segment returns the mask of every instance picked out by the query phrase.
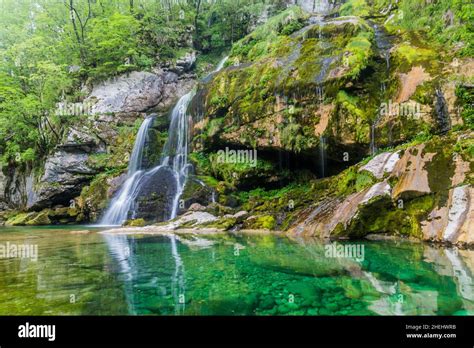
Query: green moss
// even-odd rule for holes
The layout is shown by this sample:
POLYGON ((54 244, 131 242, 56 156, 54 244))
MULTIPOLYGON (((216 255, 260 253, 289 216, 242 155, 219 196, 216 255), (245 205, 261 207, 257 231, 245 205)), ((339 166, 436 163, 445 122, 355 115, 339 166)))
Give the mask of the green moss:
POLYGON ((234 187, 241 185, 251 185, 261 181, 267 179, 275 174, 275 171, 272 163, 266 160, 258 158, 256 162, 252 163, 249 161, 238 163, 233 163, 229 161, 222 161, 218 153, 213 153, 209 155, 212 176, 221 180, 234 187))
POLYGON ((230 218, 221 218, 217 220, 204 223, 199 225, 201 227, 210 228, 214 228, 224 230, 226 231, 234 227, 237 222, 237 219, 228 217, 230 218))
POLYGON ((273 230, 276 226, 276 221, 274 217, 270 215, 264 215, 248 219, 244 222, 244 226, 245 228, 254 229, 262 229, 273 230))
POLYGON ((345 51, 350 53, 346 58, 345 64, 351 69, 347 75, 351 77, 358 78, 363 69, 367 67, 369 60, 373 53, 371 40, 373 39, 373 32, 369 31, 363 31, 356 36, 350 39, 349 43, 345 46, 345 51))
POLYGON ((362 16, 360 17, 368 16, 370 12, 370 8, 368 4, 367 4, 365 0, 349 0, 342 5, 339 11, 342 16, 352 15, 355 16, 362 16))
POLYGON ((427 48, 417 47, 409 43, 405 42, 397 46, 394 51, 393 55, 395 60, 400 68, 401 72, 406 72, 410 70, 412 66, 421 65, 430 70, 434 68, 437 64, 438 58, 437 54, 434 50, 427 48))
POLYGON ((436 198, 434 195, 428 195, 403 202, 403 206, 399 207, 397 203, 393 203, 388 199, 379 200, 360 209, 356 219, 350 225, 346 230, 339 230, 339 235, 348 236, 352 238, 360 238, 373 233, 380 233, 392 235, 406 236, 422 238, 422 232, 420 222, 425 219, 434 207, 436 198))
POLYGON ((140 218, 138 219, 131 219, 126 221, 124 225, 126 226, 135 227, 142 227, 146 225, 146 223, 144 219, 140 218))
POLYGON ((16 215, 9 217, 5 224, 7 226, 17 226, 26 225, 27 222, 36 216, 37 213, 31 212, 29 213, 20 213, 16 215))
POLYGON ((448 190, 451 186, 451 180, 455 170, 455 165, 453 161, 453 140, 445 137, 435 137, 428 143, 423 150, 424 153, 435 153, 433 159, 426 164, 425 168, 428 173, 428 179, 430 190, 438 194, 441 198, 439 203, 440 207, 444 205, 448 198, 448 190))
POLYGON ((41 212, 36 214, 37 215, 30 219, 26 222, 26 225, 47 225, 51 224, 51 221, 48 216, 49 211, 47 210, 45 210, 41 212))
POLYGON ((77 205, 80 212, 78 215, 78 221, 84 219, 87 221, 96 221, 101 211, 106 208, 108 199, 108 192, 109 186, 108 181, 111 177, 111 175, 107 173, 96 175, 89 185, 83 188, 80 195, 77 199, 77 205))
POLYGON ((6 221, 5 225, 9 226, 42 225, 48 225, 52 223, 48 216, 50 210, 46 209, 44 211, 38 212, 20 213, 11 217, 6 221))
POLYGON ((373 185, 377 181, 370 172, 364 171, 359 172, 357 167, 351 167, 340 174, 337 177, 333 182, 336 188, 336 194, 340 196, 346 196, 353 193, 361 191, 373 185))

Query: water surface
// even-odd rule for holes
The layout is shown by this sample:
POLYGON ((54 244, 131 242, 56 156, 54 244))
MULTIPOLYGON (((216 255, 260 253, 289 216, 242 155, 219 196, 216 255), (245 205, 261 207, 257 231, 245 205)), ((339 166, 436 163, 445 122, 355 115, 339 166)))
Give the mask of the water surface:
POLYGON ((364 241, 364 260, 327 257, 324 245, 314 240, 291 240, 284 237, 263 235, 179 236, 132 236, 99 234, 97 229, 82 226, 0 228, 0 245, 13 244, 27 244, 38 245, 38 259, 18 258, 0 258, 0 315, 474 315, 474 251, 432 247, 422 243, 386 241, 364 241), (92 233, 77 233, 86 229, 92 233))

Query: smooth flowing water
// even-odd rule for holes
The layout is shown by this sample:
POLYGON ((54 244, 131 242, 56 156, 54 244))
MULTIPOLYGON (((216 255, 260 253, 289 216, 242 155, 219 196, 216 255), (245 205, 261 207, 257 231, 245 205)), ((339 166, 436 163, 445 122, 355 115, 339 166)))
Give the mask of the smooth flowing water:
POLYGON ((38 245, 38 259, 0 258, 0 315, 290 315, 474 315, 474 251, 432 247, 426 244, 397 241, 369 241, 357 242, 359 246, 364 246, 363 258, 337 258, 327 254, 326 246, 314 240, 295 240, 271 235, 173 236, 133 236, 101 234, 86 226, 42 227, 0 228, 0 251, 5 245, 38 245))
POLYGON ((143 158, 143 153, 149 128, 153 121, 153 117, 147 117, 142 123, 137 134, 128 167, 127 179, 111 202, 109 207, 101 220, 101 224, 106 225, 121 225, 127 218, 134 202, 136 192, 144 172, 141 167, 143 158))
MULTIPOLYGON (((142 185, 146 184, 152 176, 167 175, 168 171, 160 169, 167 169, 171 170, 175 181, 176 188, 171 196, 170 209, 165 212, 168 220, 176 217, 178 212, 179 200, 184 189, 190 165, 188 163, 188 126, 189 120, 188 107, 194 96, 197 91, 193 90, 181 97, 171 112, 171 119, 168 134, 168 138, 165 143, 160 163, 147 171, 141 169, 144 149, 146 145, 146 139, 149 128, 153 121, 151 117, 145 119, 141 126, 137 135, 128 168, 128 176, 121 188, 112 200, 107 210, 99 223, 104 226, 122 225, 128 219, 136 217, 136 199, 143 190, 142 185)), ((211 76, 222 69, 228 57, 224 57, 218 64, 216 68, 209 76, 211 76)))
POLYGON ((172 111, 171 123, 169 129, 168 138, 164 147, 160 166, 167 166, 171 168, 176 181, 176 186, 177 188, 172 199, 172 209, 169 218, 172 219, 177 215, 179 199, 183 191, 189 169, 188 158, 188 118, 187 109, 196 91, 191 91, 180 99, 172 111))

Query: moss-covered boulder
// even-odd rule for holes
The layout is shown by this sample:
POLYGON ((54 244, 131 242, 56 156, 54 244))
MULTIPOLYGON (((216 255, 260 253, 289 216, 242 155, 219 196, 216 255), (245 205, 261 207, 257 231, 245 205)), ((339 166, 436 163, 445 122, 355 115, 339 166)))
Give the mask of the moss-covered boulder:
POLYGON ((29 212, 31 213, 20 213, 10 217, 5 223, 6 226, 17 226, 26 225, 27 222, 33 218, 36 217, 37 213, 33 212, 29 212))
POLYGON ((33 217, 28 220, 25 224, 26 225, 47 225, 51 224, 51 220, 49 218, 48 213, 48 209, 37 214, 33 217))
POLYGON ((380 154, 369 161, 348 169, 336 177, 339 188, 326 199, 309 208, 300 211, 298 219, 291 226, 289 233, 293 235, 309 235, 324 238, 360 238, 373 233, 379 233, 419 238, 420 239, 462 245, 472 245, 474 241, 471 228, 474 217, 474 211, 471 203, 474 198, 470 184, 472 180, 472 133, 459 134, 453 133, 446 136, 433 138, 420 144, 406 145, 392 152, 380 154), (369 175, 370 180, 361 182, 361 186, 353 192, 349 190, 344 190, 345 183, 354 173, 361 180, 363 175, 369 175))
MULTIPOLYGON (((320 139, 334 115, 337 91, 346 84, 358 78, 367 65, 373 53, 373 31, 361 18, 352 17, 309 23, 307 15, 296 8, 290 8, 234 45, 227 67, 218 74, 207 84, 203 86, 204 93, 198 94, 204 105, 206 118, 202 120, 196 119, 194 127, 196 145, 204 143, 205 148, 216 147, 226 144, 248 148, 314 153, 318 147, 320 139), (291 25, 294 31, 286 30, 291 25)), ((352 142, 369 142, 367 136, 363 139, 353 134, 352 142)), ((365 135, 369 134, 369 115, 365 115, 365 135)))
POLYGON ((124 226, 137 227, 141 227, 146 225, 146 221, 143 219, 129 219, 131 220, 127 220, 124 224, 124 226))
POLYGON ((78 222, 83 221, 89 221, 96 222, 103 211, 107 207, 108 199, 110 198, 109 194, 110 182, 112 177, 107 174, 102 174, 93 179, 89 185, 83 188, 79 197, 75 200, 77 207, 80 212, 77 218, 78 222))

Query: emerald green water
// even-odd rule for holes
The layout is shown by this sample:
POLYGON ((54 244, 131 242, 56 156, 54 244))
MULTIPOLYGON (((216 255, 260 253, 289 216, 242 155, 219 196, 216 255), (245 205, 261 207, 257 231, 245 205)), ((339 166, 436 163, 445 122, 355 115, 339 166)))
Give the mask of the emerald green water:
POLYGON ((68 227, 0 228, 0 244, 38 244, 38 260, 11 257, 0 259, 0 315, 264 315, 474 315, 474 251, 436 248, 420 243, 384 241, 362 242, 365 253, 363 262, 348 258, 331 258, 325 255, 325 246, 313 240, 290 240, 286 238, 266 235, 184 236, 156 236, 148 237, 99 234, 97 229, 81 226, 68 227), (87 229, 93 233, 81 234, 71 232, 87 229))

